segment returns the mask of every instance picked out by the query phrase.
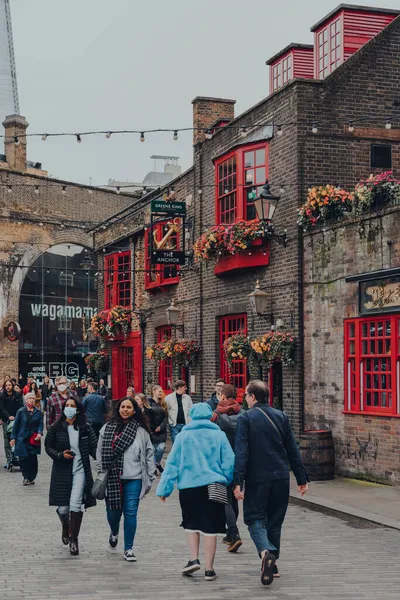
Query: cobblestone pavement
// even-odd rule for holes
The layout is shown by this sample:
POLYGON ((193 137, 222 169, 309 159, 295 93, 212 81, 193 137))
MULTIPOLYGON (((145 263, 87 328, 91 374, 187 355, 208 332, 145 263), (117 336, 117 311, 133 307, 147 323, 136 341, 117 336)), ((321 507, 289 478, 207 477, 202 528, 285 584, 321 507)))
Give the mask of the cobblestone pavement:
POLYGON ((290 506, 284 529, 282 557, 280 563, 281 578, 268 587, 261 586, 259 575, 260 563, 245 527, 240 525, 244 541, 241 553, 229 555, 224 545, 219 542, 215 566, 218 576, 215 582, 205 582, 201 570, 192 578, 183 578, 179 572, 188 559, 183 531, 179 528, 180 514, 176 492, 163 506, 152 490, 149 497, 141 503, 136 548, 138 563, 125 563, 120 552, 114 553, 107 549, 108 533, 103 502, 85 514, 80 540, 81 555, 73 558, 61 544, 59 522, 54 509, 48 506, 48 493, 50 462, 47 456, 41 455, 39 473, 36 486, 23 487, 20 472, 8 473, 0 468, 0 507, 1 525, 0 548, 0 600, 83 600, 102 599, 125 600, 202 599, 217 600, 241 598, 245 599, 298 600, 397 600, 400 596, 400 573, 398 563, 400 552, 400 533, 394 530, 370 526, 363 523, 350 523, 296 506, 290 506))

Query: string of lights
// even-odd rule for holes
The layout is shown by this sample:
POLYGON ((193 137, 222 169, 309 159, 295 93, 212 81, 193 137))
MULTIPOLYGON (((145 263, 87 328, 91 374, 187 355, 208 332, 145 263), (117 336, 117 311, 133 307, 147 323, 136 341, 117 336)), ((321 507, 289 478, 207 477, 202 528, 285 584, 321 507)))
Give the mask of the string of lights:
MULTIPOLYGON (((111 130, 113 129, 72 132, 25 133, 20 136, 14 136, 8 137, 4 134, 0 136, 7 142, 19 145, 22 138, 29 137, 40 137, 44 143, 50 138, 63 137, 71 137, 76 139, 77 143, 82 143, 84 137, 101 135, 110 140, 111 136, 124 135, 138 135, 141 143, 145 142, 146 138, 146 134, 165 133, 172 133, 173 140, 178 141, 180 132, 190 132, 199 131, 204 133, 206 138, 211 139, 214 133, 223 129, 233 129, 242 134, 247 135, 249 131, 254 131, 258 129, 270 126, 275 129, 278 136, 283 135, 283 127, 287 127, 295 125, 304 125, 305 121, 292 121, 286 122, 274 121, 269 123, 228 124, 221 128, 216 129, 200 127, 196 127, 137 129, 111 130)), ((382 122, 387 130, 392 128, 392 118, 387 116, 381 117, 374 115, 367 115, 341 120, 335 119, 329 120, 324 120, 324 124, 346 124, 350 132, 354 132, 356 124, 371 122, 382 122)), ((318 121, 312 120, 310 129, 312 133, 318 133, 318 121)), ((393 110, 393 107, 387 107, 388 109, 393 110)))

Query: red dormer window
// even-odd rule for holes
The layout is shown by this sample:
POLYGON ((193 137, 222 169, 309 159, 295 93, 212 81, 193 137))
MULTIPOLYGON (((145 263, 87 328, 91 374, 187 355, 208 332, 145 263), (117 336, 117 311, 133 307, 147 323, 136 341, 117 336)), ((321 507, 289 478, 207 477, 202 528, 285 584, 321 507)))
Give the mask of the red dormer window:
MULTIPOLYGON (((150 259, 150 249, 149 230, 146 230, 145 235, 145 289, 152 289, 167 285, 175 284, 179 283, 179 266, 175 265, 152 265, 150 259)), ((161 239, 168 230, 166 222, 158 223, 153 227, 153 233, 155 233, 157 239, 161 239)), ((178 233, 174 233, 169 239, 171 248, 179 246, 180 241, 180 237, 178 233)))
POLYGON ((251 192, 259 193, 268 176, 268 143, 264 143, 242 147, 218 159, 215 164, 216 182, 216 224, 231 224, 240 219, 251 220, 256 217, 253 203, 247 199, 251 192))
POLYGON ((340 17, 328 25, 318 33, 317 53, 316 57, 318 78, 323 79, 339 66, 342 62, 343 50, 342 37, 341 33, 342 29, 342 17, 340 17))
POLYGON ((104 262, 105 274, 104 287, 105 291, 104 300, 104 308, 109 309, 116 305, 127 307, 131 307, 131 300, 132 296, 131 287, 131 252, 129 251, 117 252, 106 256, 104 262))

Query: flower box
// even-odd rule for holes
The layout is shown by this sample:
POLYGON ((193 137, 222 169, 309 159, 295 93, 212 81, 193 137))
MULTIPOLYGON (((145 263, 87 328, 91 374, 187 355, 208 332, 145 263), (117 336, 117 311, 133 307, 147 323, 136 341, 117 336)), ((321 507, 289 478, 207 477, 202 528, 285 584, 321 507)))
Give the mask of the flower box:
MULTIPOLYGON (((227 255, 220 258, 217 263, 214 269, 214 274, 217 276, 222 276, 244 269, 259 267, 264 266, 268 266, 270 261, 270 250, 268 245, 264 247, 257 247, 253 250, 251 249, 232 255, 227 255)), ((252 246, 261 246, 263 240, 256 240, 252 246)))

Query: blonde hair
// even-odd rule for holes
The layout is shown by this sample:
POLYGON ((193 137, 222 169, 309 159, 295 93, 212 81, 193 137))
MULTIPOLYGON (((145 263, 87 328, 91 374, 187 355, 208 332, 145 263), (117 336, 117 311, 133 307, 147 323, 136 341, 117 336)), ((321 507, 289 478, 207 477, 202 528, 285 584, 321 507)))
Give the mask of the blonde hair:
POLYGON ((157 404, 161 406, 165 413, 168 413, 168 407, 166 402, 165 401, 166 394, 165 393, 160 384, 154 384, 151 389, 152 393, 152 397, 154 401, 155 400, 157 404), (154 393, 156 389, 161 389, 162 393, 162 395, 160 399, 154 399, 154 393))
POLYGON ((145 394, 141 393, 136 393, 134 397, 134 399, 138 398, 142 401, 144 408, 149 409, 150 409, 150 406, 146 397, 145 394))

